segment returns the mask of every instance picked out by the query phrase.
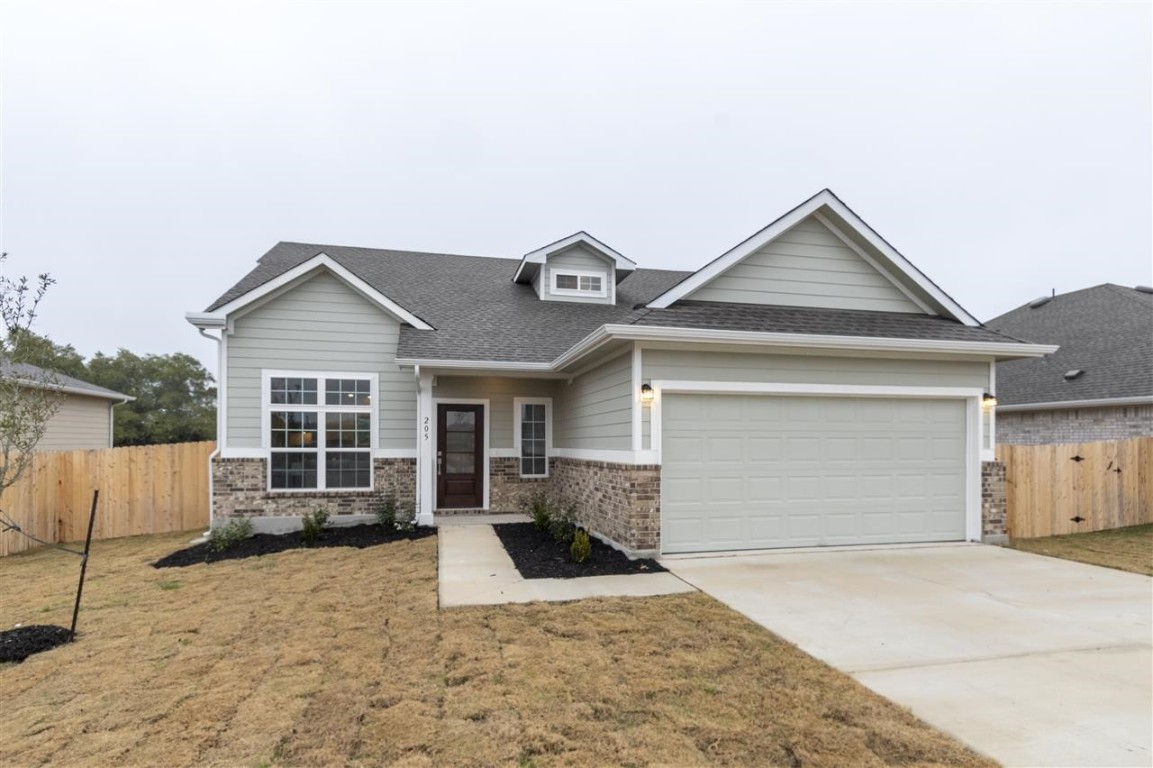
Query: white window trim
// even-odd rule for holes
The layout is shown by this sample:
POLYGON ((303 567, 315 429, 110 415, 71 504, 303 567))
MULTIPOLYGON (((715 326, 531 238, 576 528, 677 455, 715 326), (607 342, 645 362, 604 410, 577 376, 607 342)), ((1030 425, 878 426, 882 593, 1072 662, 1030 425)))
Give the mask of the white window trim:
POLYGON ((379 410, 379 375, 371 372, 280 370, 262 369, 261 388, 261 451, 266 461, 266 492, 274 494, 361 493, 375 491, 375 474, 373 462, 378 450, 379 410), (318 414, 318 444, 316 448, 318 484, 316 488, 273 488, 271 483, 272 473, 271 454, 276 451, 271 445, 271 414, 272 410, 305 412, 315 410, 318 414), (325 440, 323 415, 330 411, 348 411, 369 413, 371 418, 370 449, 356 449, 369 452, 370 460, 370 485, 365 488, 327 488, 324 462, 325 440), (319 402, 315 404, 274 404, 270 402, 271 378, 318 378, 318 402, 324 398, 323 379, 369 379, 371 404, 367 406, 329 406, 319 402))
POLYGON ((514 432, 513 437, 515 454, 518 464, 518 476, 525 478, 549 478, 549 461, 553 455, 553 432, 552 397, 514 397, 514 432), (524 474, 522 470, 522 436, 523 406, 529 404, 543 404, 545 408, 546 435, 545 474, 524 474))
POLYGON ((554 267, 549 270, 550 275, 549 282, 551 295, 607 298, 609 273, 597 271, 574 269, 562 267, 554 267), (596 277, 601 279, 601 287, 600 291, 573 289, 562 289, 557 287, 557 280, 560 275, 571 276, 576 276, 578 280, 582 277, 596 277))

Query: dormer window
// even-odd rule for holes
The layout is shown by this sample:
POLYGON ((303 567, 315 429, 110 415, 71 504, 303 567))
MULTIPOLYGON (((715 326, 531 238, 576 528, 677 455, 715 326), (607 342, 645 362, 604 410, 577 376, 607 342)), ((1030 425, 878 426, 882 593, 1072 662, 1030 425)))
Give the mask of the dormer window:
POLYGON ((606 297, 606 275, 603 273, 583 271, 554 269, 551 273, 552 282, 551 291, 554 295, 559 295, 593 297, 606 297))

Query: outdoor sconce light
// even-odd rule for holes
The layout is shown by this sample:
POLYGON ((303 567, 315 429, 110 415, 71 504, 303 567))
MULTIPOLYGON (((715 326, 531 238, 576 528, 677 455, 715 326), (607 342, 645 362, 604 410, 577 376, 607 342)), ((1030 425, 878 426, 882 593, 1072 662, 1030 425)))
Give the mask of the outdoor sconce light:
POLYGON ((649 384, 646 383, 641 386, 641 400, 645 403, 651 403, 654 398, 654 391, 649 384))
POLYGON ((994 394, 985 393, 982 398, 982 406, 987 409, 995 408, 997 404, 997 399, 994 394))

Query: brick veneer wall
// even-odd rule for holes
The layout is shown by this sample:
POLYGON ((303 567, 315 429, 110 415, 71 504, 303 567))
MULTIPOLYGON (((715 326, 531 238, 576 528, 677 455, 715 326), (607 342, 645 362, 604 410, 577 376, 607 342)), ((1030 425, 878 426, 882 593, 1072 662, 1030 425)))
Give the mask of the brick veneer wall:
POLYGON ((310 493, 302 492, 280 493, 267 491, 266 463, 264 459, 237 459, 219 458, 213 461, 213 488, 214 520, 225 520, 235 517, 270 517, 301 516, 323 506, 332 515, 371 514, 383 495, 393 493, 401 510, 411 513, 415 510, 416 459, 374 459, 374 491, 352 491, 336 490, 310 493))
POLYGON ((553 488, 552 473, 556 459, 550 459, 550 476, 543 478, 525 478, 520 476, 519 459, 512 457, 490 457, 489 466, 489 513, 521 512, 521 502, 534 492, 541 491, 551 492, 553 488))
POLYGON ((1001 461, 984 461, 981 467, 981 494, 982 540, 991 543, 1005 543, 1007 535, 1006 467, 1001 461))
POLYGON ((1007 444, 1042 444, 1087 442, 1124 439, 1153 435, 1153 405, 1141 405, 1043 411, 1005 412, 997 411, 996 441, 1007 444))
POLYGON ((601 534, 633 552, 658 550, 660 542, 660 467, 652 465, 629 465, 564 458, 552 459, 553 490, 563 503, 573 505, 579 522, 590 530, 601 534))

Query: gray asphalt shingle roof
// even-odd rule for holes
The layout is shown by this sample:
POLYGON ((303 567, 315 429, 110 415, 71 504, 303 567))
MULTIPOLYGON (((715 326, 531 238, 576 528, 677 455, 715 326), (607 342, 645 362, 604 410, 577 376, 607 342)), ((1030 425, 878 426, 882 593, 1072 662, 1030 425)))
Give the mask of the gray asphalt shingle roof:
POLYGON ((264 255, 253 270, 207 308, 211 312, 323 252, 409 312, 435 328, 431 332, 402 326, 397 355, 403 359, 429 359, 549 363, 603 324, 619 324, 918 339, 1011 342, 1015 339, 943 318, 906 314, 729 304, 684 301, 662 310, 643 309, 645 305, 692 273, 680 271, 638 269, 619 282, 616 306, 539 300, 531 286, 511 282, 521 259, 482 257, 283 242, 264 255))
POLYGON ((1036 343, 1060 344, 1058 352, 1044 358, 1001 362, 997 369, 997 396, 1002 405, 1140 397, 1153 395, 1153 295, 1115 284, 1103 284, 1057 296, 1035 308, 1025 305, 988 321, 987 327, 1036 343), (1085 370, 1084 375, 1072 380, 1065 380, 1064 374, 1075 369, 1085 370))
POLYGON ((17 379, 49 384, 54 387, 62 387, 82 391, 95 397, 100 397, 110 399, 125 399, 127 395, 68 376, 59 373, 51 372, 43 368, 25 363, 12 363, 0 360, 0 373, 9 376, 14 374, 17 379))

